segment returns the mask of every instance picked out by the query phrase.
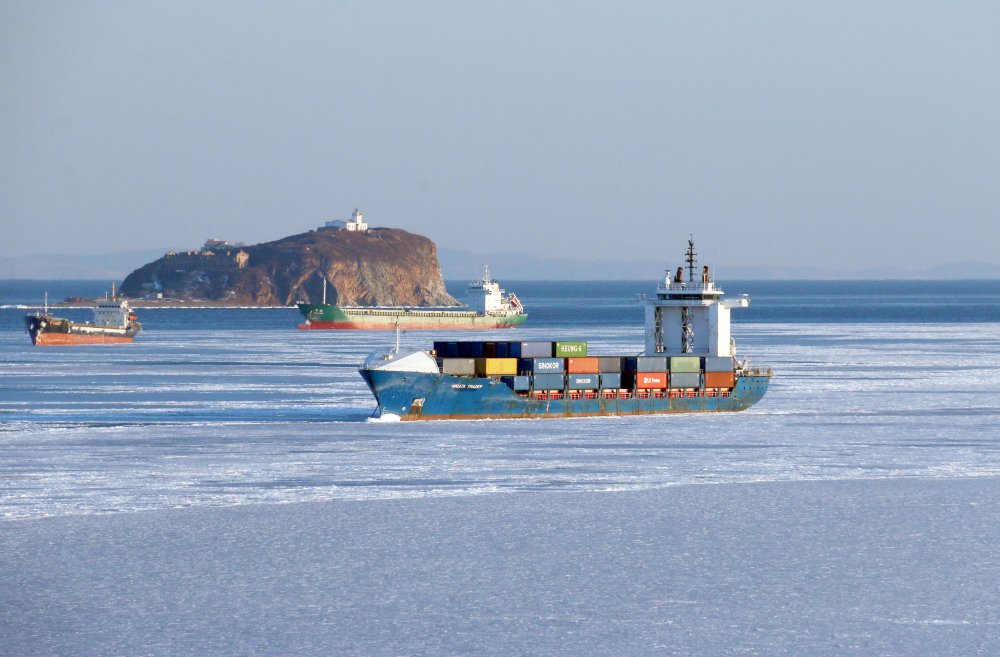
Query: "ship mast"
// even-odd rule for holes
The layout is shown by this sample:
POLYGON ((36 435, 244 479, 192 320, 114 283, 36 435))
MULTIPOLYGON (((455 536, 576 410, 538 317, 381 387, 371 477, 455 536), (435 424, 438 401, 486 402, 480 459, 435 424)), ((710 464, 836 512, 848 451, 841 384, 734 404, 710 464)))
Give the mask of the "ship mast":
MULTIPOLYGON (((687 306, 681 307, 681 350, 683 354, 692 353, 695 339, 691 309, 687 306)), ((689 271, 689 283, 694 283, 694 274, 696 263, 696 253, 694 249, 693 235, 689 235, 688 246, 686 254, 687 267, 689 271)))
POLYGON ((689 282, 694 282, 694 273, 696 266, 696 253, 694 249, 693 234, 689 234, 688 247, 685 258, 689 272, 689 282))

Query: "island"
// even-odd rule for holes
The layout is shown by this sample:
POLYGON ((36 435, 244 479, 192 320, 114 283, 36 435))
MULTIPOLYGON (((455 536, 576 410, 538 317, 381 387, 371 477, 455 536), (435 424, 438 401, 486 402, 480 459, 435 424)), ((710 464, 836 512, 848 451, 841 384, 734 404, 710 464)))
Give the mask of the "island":
POLYGON ((200 249, 167 252, 164 256, 133 271, 124 279, 120 290, 123 295, 141 302, 169 304, 180 303, 238 306, 288 306, 299 302, 320 303, 323 299, 332 304, 370 306, 393 305, 418 306, 461 306, 447 291, 441 272, 435 244, 429 238, 399 229, 380 227, 370 228, 356 209, 350 221, 329 221, 318 229, 251 246, 238 246, 224 240, 209 239, 200 249))

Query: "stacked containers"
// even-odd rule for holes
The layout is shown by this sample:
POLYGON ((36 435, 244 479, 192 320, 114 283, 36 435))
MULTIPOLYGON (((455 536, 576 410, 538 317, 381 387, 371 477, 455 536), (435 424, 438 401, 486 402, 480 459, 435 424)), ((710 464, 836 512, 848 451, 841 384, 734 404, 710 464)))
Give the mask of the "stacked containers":
POLYGON ((625 359, 625 368, 628 375, 625 380, 627 386, 642 390, 657 389, 664 389, 668 386, 667 359, 663 356, 640 356, 625 359))
POLYGON ((735 384, 734 361, 732 357, 705 357, 705 387, 710 388, 733 388, 735 384))
POLYGON ((567 375, 567 388, 577 390, 596 390, 599 386, 599 359, 595 357, 570 357, 565 359, 567 375))
POLYGON ((670 388, 696 388, 701 387, 701 361, 700 357, 694 356, 674 356, 670 358, 670 388))
POLYGON ((598 357, 599 370, 600 374, 600 387, 603 389, 620 389, 622 386, 622 378, 621 374, 622 366, 622 357, 598 357))

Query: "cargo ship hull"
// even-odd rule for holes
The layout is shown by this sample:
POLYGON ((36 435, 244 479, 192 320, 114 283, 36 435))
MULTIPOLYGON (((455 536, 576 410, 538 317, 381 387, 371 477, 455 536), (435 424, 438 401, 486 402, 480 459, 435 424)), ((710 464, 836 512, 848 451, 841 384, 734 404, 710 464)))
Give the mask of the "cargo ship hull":
POLYGON ((372 390, 378 404, 377 415, 394 414, 405 420, 553 418, 642 415, 701 412, 729 412, 745 410, 760 400, 766 392, 770 379, 768 374, 738 376, 734 388, 726 390, 697 389, 569 391, 519 394, 495 378, 454 376, 445 374, 372 369, 361 369, 361 374, 372 390))
POLYGON ((301 330, 326 330, 337 329, 360 330, 394 330, 398 327, 402 330, 456 330, 512 328, 523 324, 527 317, 525 313, 497 314, 480 314, 472 311, 443 309, 427 309, 396 307, 343 307, 327 304, 297 304, 306 321, 297 327, 301 330))

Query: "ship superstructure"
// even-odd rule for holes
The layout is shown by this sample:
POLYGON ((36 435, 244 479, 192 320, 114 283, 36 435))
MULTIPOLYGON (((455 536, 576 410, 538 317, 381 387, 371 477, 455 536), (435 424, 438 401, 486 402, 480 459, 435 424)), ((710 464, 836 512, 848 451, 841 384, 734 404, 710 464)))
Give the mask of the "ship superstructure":
POLYGON ((394 414, 405 420, 445 419, 565 417, 744 410, 760 400, 768 388, 771 373, 737 361, 729 324, 730 309, 749 306, 748 296, 726 301, 705 267, 695 279, 696 256, 692 238, 687 249, 688 279, 682 266, 674 277, 666 276, 653 297, 646 300, 645 352, 637 355, 589 355, 587 342, 571 341, 510 342, 506 341, 438 341, 428 351, 401 351, 397 348, 373 352, 359 370, 378 402, 377 414, 394 414))
POLYGON ((451 330, 513 328, 523 323, 528 318, 523 306, 514 292, 508 293, 490 275, 488 266, 484 264, 482 278, 470 283, 468 290, 468 306, 459 308, 447 307, 442 308, 399 306, 342 306, 326 303, 326 280, 324 279, 323 302, 319 304, 298 303, 298 307, 305 318, 305 322, 297 326, 301 330, 348 329, 371 330, 393 330, 397 328, 408 330, 451 330))

